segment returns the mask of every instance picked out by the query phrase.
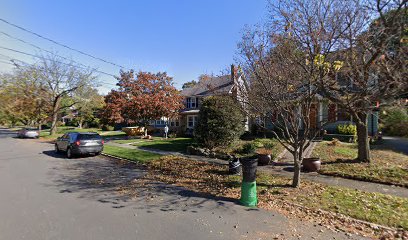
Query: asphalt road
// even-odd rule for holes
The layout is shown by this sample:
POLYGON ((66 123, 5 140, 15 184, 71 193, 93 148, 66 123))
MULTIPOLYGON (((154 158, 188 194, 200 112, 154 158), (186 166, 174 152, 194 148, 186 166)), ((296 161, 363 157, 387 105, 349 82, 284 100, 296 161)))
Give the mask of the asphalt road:
POLYGON ((300 234, 305 239, 351 239, 344 233, 336 233, 311 223, 284 217, 276 212, 251 209, 240 206, 231 199, 216 199, 180 188, 159 183, 146 186, 133 187, 136 193, 117 193, 122 189, 144 174, 144 170, 130 164, 120 164, 116 161, 103 157, 80 158, 69 160, 62 155, 53 154, 53 145, 36 140, 12 138, 15 135, 4 129, 0 129, 0 240, 28 239, 32 240, 61 239, 85 240, 90 239, 100 240, 107 239, 117 240, 124 239, 167 239, 171 240, 204 239, 274 239, 298 239, 295 235, 300 234))

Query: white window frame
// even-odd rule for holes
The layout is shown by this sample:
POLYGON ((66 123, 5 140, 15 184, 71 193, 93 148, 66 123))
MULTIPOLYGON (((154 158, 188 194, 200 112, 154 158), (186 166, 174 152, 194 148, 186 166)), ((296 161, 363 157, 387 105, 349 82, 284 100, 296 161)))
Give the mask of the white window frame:
POLYGON ((178 127, 179 125, 179 119, 173 119, 171 120, 170 121, 170 126, 173 127, 178 127))
POLYGON ((198 116, 196 115, 188 115, 187 118, 187 128, 192 129, 196 126, 198 120, 198 116), (190 126, 190 116, 192 120, 191 123, 192 121, 192 126, 190 126))
POLYGON ((190 97, 188 98, 187 99, 187 108, 196 108, 197 106, 197 102, 195 97, 190 97))

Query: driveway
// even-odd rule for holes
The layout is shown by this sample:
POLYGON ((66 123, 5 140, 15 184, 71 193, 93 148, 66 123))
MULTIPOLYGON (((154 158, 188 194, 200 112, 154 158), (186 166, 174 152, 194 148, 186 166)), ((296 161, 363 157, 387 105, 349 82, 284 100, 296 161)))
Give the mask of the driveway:
POLYGON ((358 236, 349 237, 344 233, 330 231, 320 226, 294 219, 289 219, 276 212, 247 208, 237 205, 233 199, 214 198, 185 190, 185 189, 159 183, 143 184, 136 184, 145 173, 144 169, 133 164, 120 163, 104 157, 80 158, 69 160, 60 155, 53 154, 53 145, 36 140, 13 138, 11 133, 4 129, 0 129, 0 240, 37 239, 113 239, 141 239, 145 240, 156 239, 261 239, 298 239, 298 233, 305 239, 362 239, 358 236), (130 193, 128 185, 132 186, 130 193))
POLYGON ((398 152, 404 153, 404 154, 408 155, 408 139, 406 138, 398 137, 384 136, 383 139, 383 145, 379 147, 386 148, 388 148, 398 152))

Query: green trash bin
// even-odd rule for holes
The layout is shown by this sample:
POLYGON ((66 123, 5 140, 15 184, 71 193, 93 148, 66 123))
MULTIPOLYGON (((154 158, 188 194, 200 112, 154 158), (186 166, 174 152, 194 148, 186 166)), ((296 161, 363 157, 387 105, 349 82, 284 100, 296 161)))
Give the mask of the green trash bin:
POLYGON ((240 202, 245 206, 252 207, 257 206, 258 201, 257 197, 256 184, 256 179, 257 159, 244 159, 240 162, 242 162, 242 166, 243 178, 241 189, 241 195, 240 202))

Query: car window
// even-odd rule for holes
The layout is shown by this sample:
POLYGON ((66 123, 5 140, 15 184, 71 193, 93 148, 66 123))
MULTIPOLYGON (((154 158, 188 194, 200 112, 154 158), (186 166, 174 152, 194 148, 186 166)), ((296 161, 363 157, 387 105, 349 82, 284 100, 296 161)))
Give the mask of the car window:
POLYGON ((100 140, 101 138, 102 137, 98 134, 79 134, 78 136, 78 140, 100 140))
POLYGON ((68 134, 64 134, 62 137, 62 139, 64 139, 68 138, 68 134))
POLYGON ((71 143, 72 142, 76 141, 76 138, 77 134, 75 133, 69 133, 69 138, 71 143))

